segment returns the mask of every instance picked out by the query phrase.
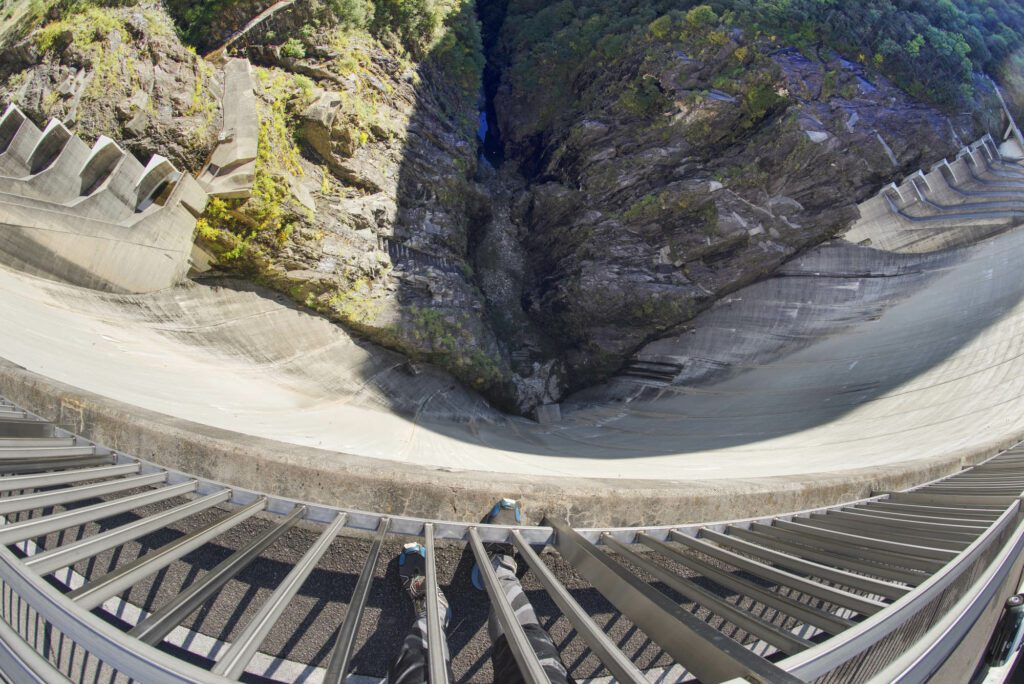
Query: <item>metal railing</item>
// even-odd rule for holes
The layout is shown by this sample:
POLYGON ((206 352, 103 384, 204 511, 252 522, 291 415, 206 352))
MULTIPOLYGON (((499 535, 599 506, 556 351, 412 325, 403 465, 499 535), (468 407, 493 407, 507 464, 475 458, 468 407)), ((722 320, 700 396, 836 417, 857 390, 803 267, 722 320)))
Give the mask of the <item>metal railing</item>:
MULTIPOLYGON (((1013 448, 977 466, 906 492, 888 492, 843 505, 757 519, 697 525, 575 530, 563 520, 549 519, 546 527, 505 527, 403 517, 315 505, 244 490, 165 469, 72 435, 0 399, 0 543, 0 670, 15 681, 80 680, 102 669, 112 678, 152 683, 237 681, 331 545, 355 530, 372 533, 371 546, 327 658, 324 682, 344 682, 384 541, 392 537, 421 537, 427 548, 427 595, 438 587, 433 548, 441 540, 465 542, 479 563, 490 600, 527 682, 547 680, 486 561, 485 542, 509 542, 610 676, 621 682, 646 682, 644 673, 579 603, 540 547, 557 556, 689 674, 703 681, 819 682, 924 681, 943 663, 1018 564, 1024 538, 1019 496, 1024 488, 1024 449, 1013 448), (301 520, 321 523, 320 535, 208 670, 159 648, 165 637, 241 572, 261 562, 262 554, 301 520), (274 524, 245 543, 160 608, 122 629, 96 614, 107 602, 260 513, 275 513, 274 524), (182 536, 101 574, 92 573, 79 588, 61 587, 59 572, 173 524, 188 530, 182 536), (86 533, 84 526, 156 503, 160 511, 86 533), (686 607, 693 603, 735 629, 716 627, 686 607), (202 511, 220 511, 220 518, 191 522, 202 511), (67 643, 77 649, 77 666, 69 661, 67 643), (83 532, 57 539, 56 532, 73 529, 83 532)), ((428 644, 438 644, 445 638, 436 604, 428 600, 428 644)), ((431 681, 447 681, 447 671, 440 647, 429 648, 431 681)))

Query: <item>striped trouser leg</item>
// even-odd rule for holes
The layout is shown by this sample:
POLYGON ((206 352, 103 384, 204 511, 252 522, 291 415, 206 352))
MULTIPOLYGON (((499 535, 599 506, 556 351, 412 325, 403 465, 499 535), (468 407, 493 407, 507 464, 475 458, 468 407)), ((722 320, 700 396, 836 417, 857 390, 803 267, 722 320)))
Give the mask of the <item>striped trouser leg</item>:
MULTIPOLYGON (((387 680, 388 684, 427 684, 429 678, 428 669, 428 650, 426 616, 421 616, 416 619, 404 640, 399 654, 389 669, 387 680)), ((446 663, 450 671, 450 656, 446 639, 441 645, 446 663)))
MULTIPOLYGON (((501 587, 542 666, 553 684, 565 684, 571 681, 556 649, 549 635, 540 625, 536 615, 515 573, 516 564, 511 557, 497 554, 490 558, 501 587)), ((493 656, 495 681, 504 684, 517 684, 524 681, 492 606, 488 622, 489 634, 494 646, 493 656)))

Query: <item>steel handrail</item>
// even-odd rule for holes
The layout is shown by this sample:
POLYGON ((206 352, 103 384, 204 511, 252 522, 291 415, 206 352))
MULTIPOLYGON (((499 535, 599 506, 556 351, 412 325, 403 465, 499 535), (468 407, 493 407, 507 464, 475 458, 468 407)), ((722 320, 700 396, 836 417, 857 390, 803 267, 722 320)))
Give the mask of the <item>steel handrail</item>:
POLYGON ((876 644, 918 614, 921 609, 944 592, 976 561, 995 543, 1000 535, 1013 523, 1020 511, 1020 499, 1009 506, 988 530, 938 572, 909 593, 879 612, 838 635, 808 650, 789 657, 778 665, 805 680, 811 680, 824 675, 876 644))
POLYGON ((889 684, 896 681, 902 684, 916 684, 928 681, 962 642, 984 612, 997 597, 997 593, 1005 582, 1024 549, 1024 522, 1021 522, 999 555, 965 595, 924 635, 899 658, 870 680, 870 684, 889 684))

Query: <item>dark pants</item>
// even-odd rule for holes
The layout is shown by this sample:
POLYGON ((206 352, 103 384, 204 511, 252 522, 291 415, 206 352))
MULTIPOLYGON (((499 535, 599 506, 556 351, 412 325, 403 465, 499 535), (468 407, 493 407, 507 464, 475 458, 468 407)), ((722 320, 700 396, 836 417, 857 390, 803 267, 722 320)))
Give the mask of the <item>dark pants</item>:
MULTIPOLYGON (((389 669, 387 680, 388 684, 429 684, 429 666, 428 662, 426 616, 420 616, 414 622, 409 633, 404 640, 399 654, 389 669)), ((449 671, 449 680, 453 680, 450 668, 450 657, 446 641, 443 645, 446 666, 449 671)))
MULTIPOLYGON (((549 635, 540 625, 515 573, 515 566, 510 557, 494 556, 492 563, 506 597, 513 609, 532 647, 552 684, 570 684, 574 681, 569 676, 549 635)), ((387 681, 391 684, 428 684, 428 661, 425 617, 421 616, 414 622, 398 656, 389 670, 387 681)), ((494 646, 492 657, 495 682, 499 684, 521 684, 524 680, 492 607, 489 619, 489 633, 494 646)), ((446 642, 443 647, 450 674, 450 658, 446 642)))

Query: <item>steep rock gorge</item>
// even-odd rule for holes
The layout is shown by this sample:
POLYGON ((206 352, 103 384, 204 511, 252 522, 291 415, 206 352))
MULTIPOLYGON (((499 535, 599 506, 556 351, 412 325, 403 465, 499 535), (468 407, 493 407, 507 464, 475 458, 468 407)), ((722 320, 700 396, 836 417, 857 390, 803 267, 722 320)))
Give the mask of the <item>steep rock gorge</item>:
POLYGON ((616 371, 638 345, 680 325, 717 298, 768 273, 797 252, 833 236, 853 220, 856 204, 894 177, 954 151, 981 128, 971 115, 950 116, 915 101, 883 79, 827 51, 805 54, 765 37, 752 37, 706 7, 636 20, 637 2, 589 13, 565 1, 540 8, 527 0, 512 0, 499 44, 503 74, 495 102, 507 156, 531 182, 517 206, 534 275, 525 299, 529 314, 556 337, 569 371, 569 388, 580 388, 616 371))
MULTIPOLYGON (((299 2, 250 32, 232 48, 255 64, 261 131, 253 198, 212 204, 199 226, 199 241, 217 257, 217 271, 270 286, 377 344, 405 353, 411 374, 424 362, 438 366, 506 411, 524 414, 615 373, 642 344, 671 333, 716 299, 769 273, 791 256, 838 233, 853 221, 856 203, 920 165, 949 154, 993 124, 978 117, 989 105, 953 115, 923 104, 868 69, 821 47, 795 49, 702 6, 682 11, 662 2, 607 3, 523 0, 444 0, 422 3, 387 0, 299 2), (489 131, 481 139, 481 113, 489 131)), ((105 133, 126 141, 140 157, 158 151, 198 172, 215 141, 220 119, 219 72, 188 48, 210 49, 269 2, 219 2, 93 6, 85 30, 57 7, 0 58, 0 95, 21 105, 38 121, 61 116, 88 137, 105 133), (106 51, 126 58, 112 65, 106 51)))

